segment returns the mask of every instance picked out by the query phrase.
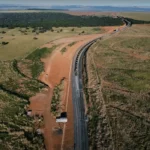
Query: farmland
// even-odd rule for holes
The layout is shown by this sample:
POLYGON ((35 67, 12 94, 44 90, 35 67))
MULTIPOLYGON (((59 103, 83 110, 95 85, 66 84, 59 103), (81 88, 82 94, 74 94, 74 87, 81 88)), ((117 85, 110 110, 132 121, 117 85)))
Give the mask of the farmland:
POLYGON ((150 149, 150 135, 149 137, 150 129, 149 107, 150 93, 150 49, 149 51, 150 43, 150 38, 149 34, 150 30, 149 25, 133 25, 132 27, 112 37, 105 39, 97 41, 90 49, 87 56, 88 60, 88 75, 89 75, 87 88, 89 92, 89 96, 88 105, 90 106, 88 112, 90 118, 88 127, 90 138, 90 144, 91 148, 99 149, 97 147, 107 147, 117 149, 135 149, 139 150, 144 149, 150 149))

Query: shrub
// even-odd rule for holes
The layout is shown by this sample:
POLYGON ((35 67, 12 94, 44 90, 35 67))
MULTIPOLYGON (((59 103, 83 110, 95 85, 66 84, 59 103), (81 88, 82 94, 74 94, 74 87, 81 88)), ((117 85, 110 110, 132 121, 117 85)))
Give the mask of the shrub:
POLYGON ((35 37, 32 39, 36 40, 39 38, 35 37))
POLYGON ((2 45, 6 45, 10 42, 2 42, 2 45))
POLYGON ((0 33, 4 34, 7 32, 3 31, 0 33))

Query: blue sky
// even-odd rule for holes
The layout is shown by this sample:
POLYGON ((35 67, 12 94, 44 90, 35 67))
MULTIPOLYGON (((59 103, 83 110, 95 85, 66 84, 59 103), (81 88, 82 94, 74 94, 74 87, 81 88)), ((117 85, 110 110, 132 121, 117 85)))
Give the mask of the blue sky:
POLYGON ((106 6, 150 6, 150 0, 0 0, 0 4, 17 4, 33 6, 34 5, 46 6, 57 5, 85 5, 104 6, 108 5, 106 6))

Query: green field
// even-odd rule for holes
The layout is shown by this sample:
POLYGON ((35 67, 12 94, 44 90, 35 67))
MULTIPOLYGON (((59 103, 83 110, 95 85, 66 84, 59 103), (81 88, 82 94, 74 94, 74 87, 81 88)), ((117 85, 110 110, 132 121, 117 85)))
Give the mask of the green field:
POLYGON ((24 28, 6 29, 8 28, 0 28, 0 55, 0 60, 10 60, 14 59, 23 58, 33 51, 37 48, 48 42, 53 41, 53 40, 65 37, 70 37, 76 35, 82 34, 83 30, 85 33, 83 34, 101 33, 104 31, 100 30, 94 30, 99 28, 97 27, 80 27, 82 28, 72 27, 64 28, 58 27, 60 28, 53 28, 53 31, 48 31, 44 33, 40 33, 37 31, 32 33, 33 29, 29 28, 28 29, 24 28), (10 42, 6 45, 2 45, 2 42, 10 42), (1 33, 2 31, 7 32, 5 33, 1 33), (34 39, 35 36, 38 39, 34 39))
MULTIPOLYGON (((106 141, 106 136, 101 137, 101 134, 110 134, 109 138, 111 142, 113 142, 115 150, 127 150, 125 149, 134 150, 150 149, 150 120, 149 116, 150 108, 150 35, 149 37, 150 30, 149 25, 135 25, 130 28, 108 39, 104 39, 98 42, 91 47, 88 53, 88 57, 92 59, 95 62, 91 68, 91 72, 92 71, 99 76, 101 89, 101 96, 99 102, 96 96, 97 91, 94 87, 99 87, 98 83, 93 83, 93 87, 89 89, 90 100, 89 98, 89 116, 92 114, 99 114, 96 119, 91 118, 89 122, 89 132, 92 136, 90 137, 99 137, 104 143, 99 142, 96 138, 90 138, 91 144, 93 147, 93 139, 97 143, 96 148, 99 144, 102 148, 108 141, 106 141), (104 113, 101 108, 106 108, 106 112, 104 113), (105 118, 105 123, 106 124, 102 123, 102 118, 105 118), (94 120, 96 128, 92 126, 94 120), (103 127, 98 126, 100 123, 103 127), (102 99, 104 99, 104 103, 102 103, 102 99), (109 125, 109 131, 107 128, 109 125), (105 114, 105 117, 102 115, 105 114)), ((92 84, 92 80, 90 80, 90 84, 92 84)), ((97 79, 96 76, 92 78, 97 79)))

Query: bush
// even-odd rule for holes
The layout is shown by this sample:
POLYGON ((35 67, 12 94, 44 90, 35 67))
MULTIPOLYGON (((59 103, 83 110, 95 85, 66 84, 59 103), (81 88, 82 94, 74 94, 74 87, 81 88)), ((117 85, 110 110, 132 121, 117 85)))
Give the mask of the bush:
POLYGON ((35 37, 32 39, 36 40, 39 38, 35 37))
POLYGON ((10 42, 2 42, 2 45, 6 45, 10 42))
POLYGON ((61 52, 63 53, 67 51, 68 50, 64 47, 65 48, 62 48, 61 52))
POLYGON ((7 32, 3 31, 0 33, 4 34, 7 32))

